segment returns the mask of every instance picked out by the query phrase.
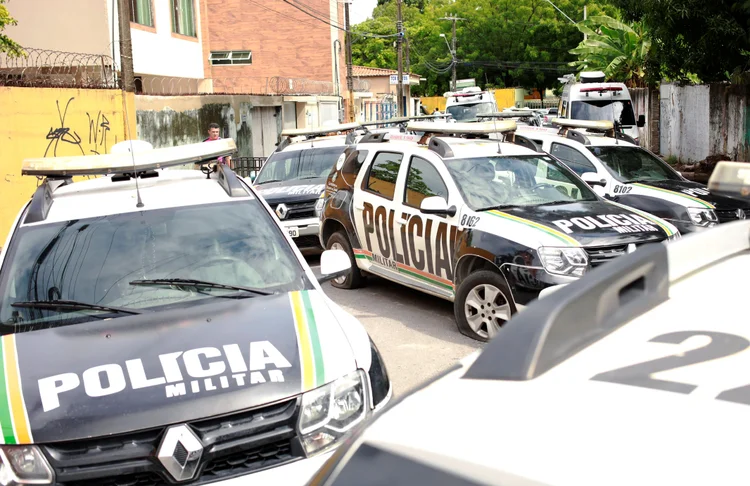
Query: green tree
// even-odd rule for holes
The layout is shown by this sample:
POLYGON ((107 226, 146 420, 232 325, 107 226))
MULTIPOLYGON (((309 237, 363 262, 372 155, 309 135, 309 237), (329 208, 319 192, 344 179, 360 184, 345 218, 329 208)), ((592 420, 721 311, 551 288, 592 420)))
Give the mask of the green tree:
POLYGON ((598 70, 603 71, 609 80, 623 82, 632 87, 645 87, 645 74, 644 70, 651 47, 651 42, 641 22, 635 22, 631 26, 607 16, 596 16, 588 19, 578 25, 579 30, 589 37, 570 52, 580 59, 570 64, 580 70, 598 70))
POLYGON ((733 76, 745 74, 750 67, 750 1, 718 0, 612 0, 613 4, 621 9, 626 20, 642 21, 648 30, 653 44, 646 71, 651 81, 659 81, 662 75, 671 80, 689 81, 693 74, 705 81, 725 81, 733 76))
POLYGON ((15 42, 6 35, 2 33, 6 26, 12 26, 17 25, 17 21, 11 17, 6 5, 5 7, 6 0, 0 0, 0 52, 5 52, 12 57, 23 55, 23 51, 20 45, 15 42))

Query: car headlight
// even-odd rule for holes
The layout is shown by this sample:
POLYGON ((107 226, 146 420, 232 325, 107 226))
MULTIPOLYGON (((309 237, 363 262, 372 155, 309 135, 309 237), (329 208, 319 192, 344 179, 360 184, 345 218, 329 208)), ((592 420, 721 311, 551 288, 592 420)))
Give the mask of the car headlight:
POLYGON ((712 226, 718 222, 718 218, 716 214, 712 209, 702 208, 687 208, 688 214, 693 224, 700 226, 712 226))
POLYGON ((538 251, 541 261, 546 271, 553 274, 575 277, 581 277, 588 266, 588 257, 585 251, 581 248, 571 248, 541 247, 538 251))
POLYGON ((19 446, 0 446, 0 485, 5 486, 30 485, 29 484, 39 485, 54 484, 54 473, 47 460, 41 451, 37 446, 27 445, 19 446))
POLYGON ((325 199, 321 196, 317 201, 315 205, 315 212, 316 216, 320 216, 322 212, 325 203, 325 199))
POLYGON ((332 446, 365 417, 368 409, 364 374, 360 369, 329 384, 308 392, 303 395, 298 427, 302 440, 302 444, 308 456, 324 451, 332 446))

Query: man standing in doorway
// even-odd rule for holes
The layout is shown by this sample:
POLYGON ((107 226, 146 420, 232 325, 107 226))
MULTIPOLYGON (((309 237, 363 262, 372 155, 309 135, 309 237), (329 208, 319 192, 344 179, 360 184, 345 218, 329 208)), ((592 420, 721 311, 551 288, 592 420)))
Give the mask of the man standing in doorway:
MULTIPOLYGON (((205 139, 204 142, 208 142, 222 139, 220 138, 220 126, 216 123, 210 123, 208 129, 208 138, 205 139)), ((230 155, 225 157, 219 157, 218 159, 219 163, 229 165, 231 169, 231 159, 230 155)))

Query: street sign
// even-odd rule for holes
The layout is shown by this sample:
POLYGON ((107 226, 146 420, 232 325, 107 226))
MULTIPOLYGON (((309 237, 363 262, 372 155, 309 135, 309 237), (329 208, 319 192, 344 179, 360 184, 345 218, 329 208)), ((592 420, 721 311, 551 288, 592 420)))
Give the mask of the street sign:
POLYGON ((475 79, 460 79, 456 81, 456 89, 464 88, 468 87, 472 87, 476 86, 476 82, 475 79))
MULTIPOLYGON (((390 77, 390 85, 397 85, 398 83, 398 75, 396 74, 391 74, 390 77)), ((408 74, 404 74, 402 78, 402 84, 407 84, 407 86, 410 82, 408 74)))

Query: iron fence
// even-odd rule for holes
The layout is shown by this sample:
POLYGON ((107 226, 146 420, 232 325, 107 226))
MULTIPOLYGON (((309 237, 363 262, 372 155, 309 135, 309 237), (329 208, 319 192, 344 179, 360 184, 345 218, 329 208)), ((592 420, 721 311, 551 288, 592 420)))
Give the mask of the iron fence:
POLYGON ((39 87, 105 88, 119 88, 119 82, 112 57, 108 55, 68 52, 24 47, 22 56, 12 57, 7 54, 0 54, 0 86, 39 87))
POLYGON ((233 158, 234 171, 242 177, 249 177, 253 171, 256 174, 262 167, 266 159, 265 157, 240 157, 236 158, 233 158))

